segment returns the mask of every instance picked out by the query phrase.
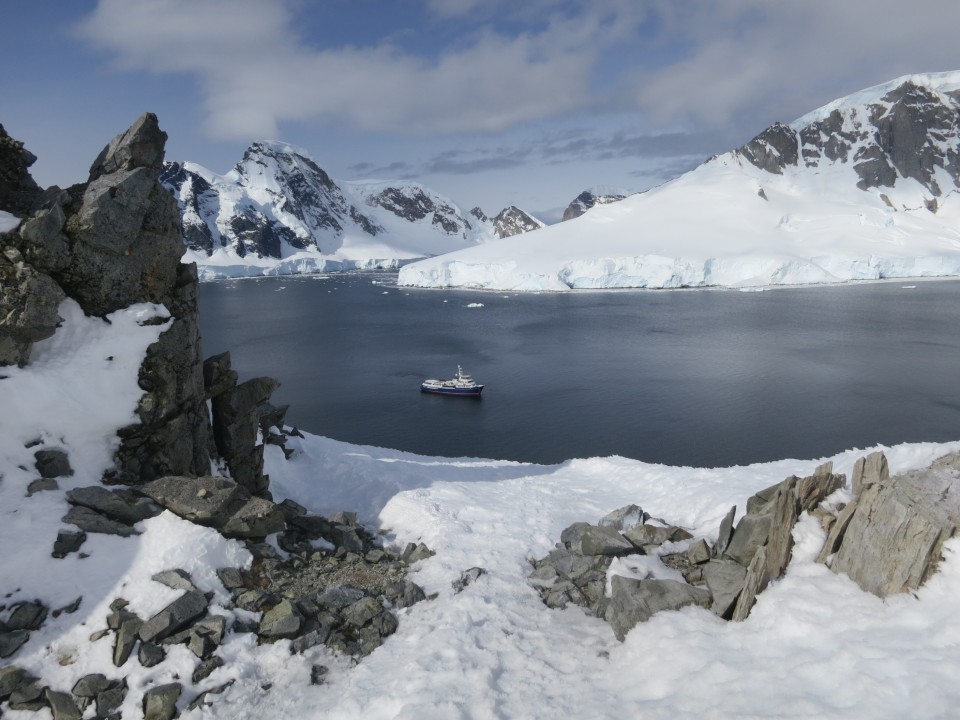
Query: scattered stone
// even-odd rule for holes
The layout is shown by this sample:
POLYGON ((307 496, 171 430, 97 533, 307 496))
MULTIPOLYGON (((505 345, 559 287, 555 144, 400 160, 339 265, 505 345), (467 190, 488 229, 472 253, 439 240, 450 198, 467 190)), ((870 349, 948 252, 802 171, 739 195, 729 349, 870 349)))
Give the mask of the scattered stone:
POLYGON ((181 692, 181 684, 174 682, 152 688, 144 693, 142 706, 143 708, 144 720, 172 720, 177 714, 176 704, 181 692))
POLYGON ((202 661, 195 669, 191 677, 192 683, 197 684, 211 675, 215 670, 224 665, 224 659, 218 656, 212 656, 207 659, 202 661))
POLYGON ((59 484, 57 480, 53 478, 40 478, 29 482, 27 489, 27 496, 30 497, 36 493, 46 491, 59 490, 59 484))
POLYGON ((32 602, 22 602, 16 605, 6 622, 7 630, 36 630, 41 627, 47 616, 48 610, 43 604, 38 601, 32 602))
POLYGON ((320 685, 324 684, 327 675, 329 671, 327 667, 319 664, 314 664, 311 668, 311 677, 310 679, 311 685, 320 685))
POLYGON ((16 689, 22 685, 34 681, 25 670, 16 666, 11 665, 0 668, 0 701, 6 700, 16 689))
POLYGON ((111 491, 101 486, 88 486, 74 489, 66 492, 66 500, 73 505, 88 508, 109 519, 125 525, 131 526, 138 522, 155 516, 162 512, 162 508, 155 502, 147 498, 135 495, 127 490, 119 490, 111 491))
POLYGON ((580 522, 567 527, 561 534, 561 542, 569 550, 577 555, 592 556, 600 555, 613 556, 632 554, 636 552, 634 545, 618 532, 610 528, 592 525, 588 523, 580 522))
POLYGON ((203 692, 188 705, 188 710, 194 710, 198 708, 208 706, 213 703, 208 698, 213 695, 218 695, 235 683, 235 680, 229 680, 229 681, 209 690, 203 692))
POLYGON ((6 658, 11 656, 19 650, 29 639, 30 633, 25 630, 17 630, 13 631, 5 632, 0 633, 0 658, 6 658))
POLYGON ((112 681, 106 689, 98 693, 96 698, 97 718, 119 718, 118 710, 124 701, 127 691, 127 687, 124 681, 112 681))
POLYGON ((192 582, 188 573, 181 569, 173 569, 160 572, 152 576, 152 580, 160 583, 172 589, 185 591, 200 592, 192 582))
POLYGON ((342 609, 358 601, 364 597, 364 592, 357 588, 344 585, 337 585, 328 588, 317 597, 317 601, 322 605, 338 609, 342 609))
POLYGON ((462 591, 485 573, 485 569, 478 567, 474 567, 462 572, 458 580, 453 581, 452 586, 456 594, 462 591))
POLYGON ((58 532, 51 555, 55 558, 61 559, 65 557, 70 553, 78 551, 87 538, 86 533, 81 530, 76 532, 63 530, 58 532))
POLYGON ((42 477, 47 479, 73 475, 73 471, 70 466, 67 454, 63 449, 42 449, 34 452, 35 462, 35 467, 42 477))
POLYGON ((706 563, 711 557, 711 550, 704 539, 700 539, 687 550, 687 558, 691 564, 699 564, 706 563))
POLYGON ((272 640, 295 637, 299 632, 303 623, 303 617, 291 601, 285 599, 266 613, 261 620, 258 630, 258 635, 268 640, 272 640))
POLYGON ((81 720, 82 714, 73 698, 67 693, 55 691, 47 687, 44 692, 45 698, 52 711, 53 720, 81 720))
POLYGON ((344 609, 342 613, 345 621, 354 626, 361 627, 369 622, 380 613, 382 609, 379 602, 375 599, 371 597, 364 597, 344 609))
POLYGON ((412 564, 435 555, 435 552, 429 549, 422 541, 420 544, 408 543, 401 556, 402 561, 408 564, 412 564))
POLYGON ((117 630, 115 639, 113 657, 113 662, 116 667, 122 667, 128 660, 137 641, 139 633, 142 629, 143 623, 140 619, 130 613, 125 613, 126 617, 122 621, 117 630))
POLYGON ((197 591, 189 591, 175 600, 157 614, 144 623, 139 632, 140 639, 147 642, 162 639, 186 627, 192 621, 205 613, 209 602, 204 595, 197 591))
POLYGON ((47 706, 43 695, 45 688, 37 684, 37 681, 19 685, 16 690, 11 693, 8 702, 8 707, 12 710, 37 711, 47 706))
POLYGON ((65 522, 76 526, 82 530, 89 533, 111 534, 126 537, 140 534, 128 525, 110 519, 91 509, 81 506, 72 506, 68 512, 62 519, 65 522))
POLYGON ((94 699, 100 693, 107 689, 110 685, 110 681, 102 673, 92 673, 84 676, 77 681, 71 690, 72 694, 79 698, 85 698, 94 699))
POLYGON ((78 610, 82 602, 82 596, 78 596, 76 599, 67 605, 52 611, 51 615, 55 618, 59 617, 62 614, 71 614, 78 610))
POLYGON ((166 656, 166 652, 162 647, 156 644, 147 642, 141 642, 138 651, 138 659, 141 665, 148 668, 156 666, 164 660, 166 656))
POLYGON ((241 572, 237 568, 229 567, 217 569, 217 575, 227 590, 231 592, 240 588, 244 587, 244 581, 241 572))
POLYGON ((708 590, 674 580, 654 579, 643 580, 614 576, 611 580, 611 599, 606 611, 606 619, 612 627, 617 638, 622 641, 626 635, 637 623, 646 621, 655 613, 662 610, 676 610, 689 605, 710 606, 712 599, 708 590))

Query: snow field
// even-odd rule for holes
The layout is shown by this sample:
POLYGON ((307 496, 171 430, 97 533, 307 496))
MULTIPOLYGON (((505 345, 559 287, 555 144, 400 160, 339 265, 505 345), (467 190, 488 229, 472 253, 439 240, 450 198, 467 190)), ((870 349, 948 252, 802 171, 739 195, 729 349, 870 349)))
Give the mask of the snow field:
MULTIPOLYGON (((11 660, 63 691, 90 671, 126 678, 130 688, 122 713, 137 718, 143 689, 175 680, 184 684, 181 711, 200 691, 236 680, 206 711, 183 712, 183 718, 518 718, 727 717, 948 718, 960 701, 955 675, 960 662, 960 628, 954 616, 960 584, 959 542, 951 541, 941 571, 920 592, 880 600, 812 561, 824 537, 817 522, 805 517, 796 527, 794 560, 785 577, 765 590, 747 622, 727 623, 700 608, 664 613, 635 628, 621 645, 605 623, 574 608, 556 612, 545 607, 527 580, 530 558, 544 556, 571 522, 596 520, 628 502, 712 540, 728 507, 791 474, 806 474, 827 458, 712 469, 666 467, 618 457, 578 459, 549 467, 495 460, 436 458, 343 443, 315 436, 289 440, 295 454, 288 462, 274 445, 266 447, 266 468, 276 500, 290 496, 317 513, 354 509, 369 527, 382 528, 388 543, 424 542, 437 553, 416 566, 412 578, 437 598, 398 612, 400 630, 355 667, 321 647, 293 656, 286 641, 258 647, 250 634, 232 634, 218 651, 228 663, 195 687, 189 679, 197 660, 184 646, 170 646, 167 661, 149 670, 132 658, 120 669, 111 663, 112 635, 91 642, 91 633, 104 628, 110 601, 122 596, 142 618, 157 612, 178 594, 149 579, 158 570, 185 568, 202 591, 214 591, 213 612, 247 618, 252 614, 225 609, 227 594, 214 573, 219 566, 245 566, 251 559, 243 545, 166 513, 137 525, 143 534, 128 539, 90 534, 79 555, 53 560, 49 552, 66 508, 63 490, 97 483, 116 446, 115 429, 131 421, 140 394, 136 381, 140 360, 163 326, 140 326, 138 320, 167 315, 163 307, 142 305, 111 315, 111 324, 86 317, 68 300, 60 310, 66 322, 53 338, 37 345, 31 366, 4 369, 0 381, 0 545, 5 549, 0 584, 3 605, 36 598, 56 609, 82 596, 78 611, 50 619, 11 660), (23 445, 35 439, 67 449, 76 474, 60 480, 61 490, 26 496, 35 449, 23 445), (450 584, 473 565, 487 573, 457 595, 450 584), (312 664, 330 668, 325 685, 309 685, 312 664)), ((885 447, 892 473, 916 468, 960 447, 958 442, 885 447)), ((850 473, 855 460, 875 447, 832 457, 838 472, 850 473)), ((640 565, 662 573, 654 558, 628 558, 618 563, 620 573, 640 565)), ((6 718, 40 720, 50 713, 6 712, 6 718)))

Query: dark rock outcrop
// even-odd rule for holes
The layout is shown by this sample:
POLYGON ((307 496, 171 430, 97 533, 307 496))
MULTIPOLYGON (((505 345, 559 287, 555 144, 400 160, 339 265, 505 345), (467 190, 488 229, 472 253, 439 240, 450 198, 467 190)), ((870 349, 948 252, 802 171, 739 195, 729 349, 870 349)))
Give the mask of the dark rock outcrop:
POLYGON ((927 208, 936 213, 938 205, 936 199, 960 186, 960 154, 956 142, 960 129, 960 93, 952 92, 942 93, 908 79, 863 107, 836 108, 821 118, 802 126, 775 124, 734 152, 759 168, 774 174, 782 174, 789 167, 817 168, 826 164, 850 164, 859 179, 856 186, 863 190, 894 187, 900 179, 915 179, 929 194, 927 208), (937 179, 939 172, 952 180, 952 187, 941 187, 937 179))
POLYGON ((624 199, 626 195, 615 193, 596 194, 590 190, 585 190, 569 203, 562 216, 562 221, 567 221, 583 215, 588 210, 596 205, 601 205, 619 201, 624 199))
POLYGON ((512 205, 501 211, 492 221, 495 234, 500 238, 510 237, 544 227, 544 223, 517 207, 512 205))

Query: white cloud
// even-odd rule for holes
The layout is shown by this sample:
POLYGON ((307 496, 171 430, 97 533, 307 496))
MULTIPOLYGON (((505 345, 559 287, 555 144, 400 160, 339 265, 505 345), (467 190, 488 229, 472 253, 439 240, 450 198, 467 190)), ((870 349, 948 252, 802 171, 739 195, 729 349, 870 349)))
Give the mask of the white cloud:
POLYGON ((489 132, 566 112, 589 102, 591 74, 602 48, 601 39, 610 32, 610 15, 604 4, 602 11, 582 13, 573 18, 559 14, 547 17, 544 29, 510 36, 482 28, 430 61, 385 43, 368 48, 316 49, 305 44, 297 35, 292 5, 244 0, 100 0, 95 12, 79 27, 82 38, 111 53, 121 69, 165 73, 189 73, 198 79, 211 135, 235 138, 277 136, 278 125, 286 121, 339 122, 369 130, 407 131, 416 133, 489 132))
MULTIPOLYGON (((446 45, 424 49, 422 55, 373 36, 365 46, 314 47, 298 30, 298 12, 327 13, 329 6, 292 0, 103 0, 79 29, 81 37, 109 53, 119 69, 165 74, 184 73, 196 81, 209 135, 221 138, 279 137, 284 123, 295 122, 426 136, 438 133, 490 133, 575 113, 633 112, 657 127, 713 128, 748 127, 744 139, 774 119, 788 121, 837 96, 907 73, 960 68, 960 58, 954 38, 960 15, 957 0, 723 0, 601 0, 587 1, 423 0, 426 11, 450 30, 459 21, 462 34, 445 37, 446 45)), ((358 5, 357 12, 376 11, 372 5, 358 5)))

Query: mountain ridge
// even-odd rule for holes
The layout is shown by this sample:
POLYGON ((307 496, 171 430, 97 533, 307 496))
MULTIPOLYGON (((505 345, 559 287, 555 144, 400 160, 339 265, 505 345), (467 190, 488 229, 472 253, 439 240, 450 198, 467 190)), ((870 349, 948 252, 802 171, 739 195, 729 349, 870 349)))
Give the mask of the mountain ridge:
POLYGON ((269 274, 292 274, 356 268, 394 268, 407 262, 536 229, 544 225, 524 211, 509 207, 491 220, 483 212, 466 214, 455 202, 419 183, 407 181, 335 181, 305 151, 285 142, 253 142, 232 170, 221 176, 193 162, 167 162, 160 181, 172 192, 180 207, 187 259, 197 262, 202 279, 269 274))
POLYGON ((712 158, 690 172, 654 189, 599 208, 506 246, 499 242, 402 267, 400 284, 436 287, 462 286, 503 290, 560 290, 617 287, 759 287, 782 284, 825 283, 896 277, 960 276, 960 125, 960 72, 909 76, 837 99, 791 123, 776 123, 740 147, 712 158))

